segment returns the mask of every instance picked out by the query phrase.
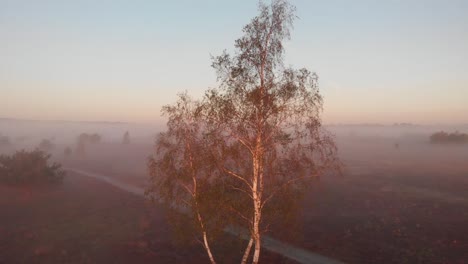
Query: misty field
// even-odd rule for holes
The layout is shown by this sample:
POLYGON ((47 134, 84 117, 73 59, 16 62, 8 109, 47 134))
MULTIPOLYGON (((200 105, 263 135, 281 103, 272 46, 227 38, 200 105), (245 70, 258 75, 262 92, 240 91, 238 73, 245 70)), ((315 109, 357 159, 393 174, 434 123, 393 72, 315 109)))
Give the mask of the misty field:
MULTIPOLYGON (((348 263, 468 263, 468 182, 468 149, 466 145, 433 145, 427 140, 433 128, 410 129, 402 131, 387 127, 377 129, 340 127, 331 129, 336 136, 340 157, 345 166, 342 176, 324 175, 314 183, 293 226, 287 228, 272 225, 270 234, 284 242, 348 263)), ((167 219, 168 213, 159 206, 94 179, 68 173, 62 185, 38 188, 0 187, 0 207, 2 211, 0 222, 0 263, 94 263, 98 262, 129 263, 207 263, 206 254, 198 243, 193 244, 177 243, 167 219)), ((105 126, 105 129, 96 129, 104 138, 99 144, 87 146, 85 155, 77 155, 74 135, 59 135, 55 141, 52 158, 66 167, 102 174, 128 184, 143 188, 148 184, 146 164, 149 156, 154 150, 150 133, 140 132, 139 136, 133 136, 131 144, 122 144, 121 139, 124 132, 109 134, 115 127, 105 126), (73 153, 67 156, 63 150, 69 146, 73 153)), ((244 242, 226 235, 215 250, 222 253, 227 263, 236 263, 236 257, 244 242)), ((10 153, 16 148, 31 148, 42 140, 38 138, 13 143, 9 148, 2 148, 3 152, 10 153)), ((266 250, 262 256, 264 263, 294 263, 266 250)))
MULTIPOLYGON (((149 263, 156 253, 149 250, 149 242, 161 250, 157 256, 163 261, 169 262, 179 260, 168 240, 167 228, 162 216, 147 208, 142 200, 98 181, 69 174, 66 179, 63 186, 29 190, 22 188, 2 188, 0 195, 0 200, 2 211, 0 245, 0 263, 95 263, 99 262, 126 263, 132 260, 144 263, 149 263), (146 240, 149 235, 153 236, 151 240, 146 240), (150 232, 151 227, 157 232, 150 232)), ((191 252, 191 259, 197 259, 197 250, 191 252)), ((202 264, 203 258, 199 256, 202 264)))
MULTIPOLYGON (((207 258, 203 251, 197 244, 183 243, 174 238, 166 221, 164 209, 149 203, 143 199, 91 178, 69 173, 62 186, 35 188, 8 187, 0 186, 0 206, 2 213, 0 219, 0 263, 131 263, 206 263, 207 258)), ((295 263, 277 255, 266 253, 261 259, 267 263, 295 263)), ((235 263, 228 251, 224 251, 223 263, 235 263)), ((226 237, 226 241, 231 247, 241 246, 232 237, 226 237)))
MULTIPOLYGON (((451 146, 432 146, 423 141, 401 140, 397 149, 394 145, 394 140, 375 139, 371 137, 355 138, 340 137, 339 142, 341 157, 345 164, 344 176, 323 176, 314 186, 306 200, 296 226, 288 230, 274 229, 273 236, 296 245, 348 263, 467 263, 468 255, 468 193, 468 164, 466 160, 468 151, 467 147, 451 146)), ((120 144, 104 144, 95 148, 87 158, 69 160, 64 163, 70 166, 111 176, 127 183, 142 187, 147 181, 145 174, 145 154, 152 149, 143 144, 124 146, 120 144)))
POLYGON ((0 179, 0 264, 31 263, 128 263, 353 264, 468 264, 468 70, 468 1, 310 1, 288 0, 224 1, 0 1, 0 179))

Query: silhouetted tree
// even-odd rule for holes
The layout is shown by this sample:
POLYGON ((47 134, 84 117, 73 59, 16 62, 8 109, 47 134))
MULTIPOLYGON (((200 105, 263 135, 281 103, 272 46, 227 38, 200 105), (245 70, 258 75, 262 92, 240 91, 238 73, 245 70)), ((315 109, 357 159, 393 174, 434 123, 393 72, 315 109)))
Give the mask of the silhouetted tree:
POLYGON ((93 134, 83 133, 79 135, 78 140, 79 141, 86 143, 96 144, 101 142, 101 136, 99 134, 95 133, 93 134))
POLYGON ((86 145, 91 144, 96 144, 101 142, 101 137, 100 135, 96 133, 92 134, 83 133, 78 136, 77 140, 76 153, 81 156, 84 156, 86 153, 86 145))
POLYGON ((64 152, 64 156, 66 157, 70 157, 72 154, 72 150, 71 148, 67 146, 66 148, 65 146, 64 152))
POLYGON ((468 143, 468 134, 462 133, 458 131, 452 133, 448 133, 444 131, 440 131, 440 132, 433 133, 430 137, 430 142, 433 143, 468 143))
POLYGON ((88 142, 92 144, 96 144, 101 142, 101 136, 99 134, 93 133, 95 134, 88 135, 88 142))
POLYGON ((149 162, 152 183, 147 192, 176 205, 190 208, 204 240, 204 246, 213 264, 215 260, 208 243, 210 228, 234 224, 248 228, 250 237, 241 262, 246 263, 254 246, 252 263, 259 263, 262 235, 273 221, 295 213, 307 188, 311 182, 327 170, 341 168, 337 156, 337 149, 331 136, 322 128, 321 115, 323 103, 317 84, 317 75, 305 69, 297 70, 283 67, 283 41, 289 38, 296 10, 285 0, 274 0, 270 6, 260 3, 259 8, 260 14, 243 28, 244 36, 235 42, 236 52, 234 56, 225 53, 213 59, 213 66, 217 72, 221 87, 207 91, 202 101, 193 101, 185 94, 180 95, 176 105, 163 107, 163 112, 168 115, 168 130, 160 135, 156 143, 157 153, 149 162), (210 224, 211 219, 220 219, 222 223, 210 224))
POLYGON ((40 143, 38 147, 39 149, 44 151, 46 152, 50 152, 55 146, 51 141, 47 139, 43 139, 40 143))
POLYGON ((128 131, 126 131, 124 135, 122 140, 122 144, 130 144, 130 136, 128 131))
POLYGON ((8 184, 12 184, 16 185, 21 184, 31 184, 54 183, 61 183, 65 173, 61 168, 61 165, 57 163, 49 164, 50 155, 40 150, 28 151, 23 150, 17 152, 11 156, 1 155, 0 158, 0 182, 8 184))

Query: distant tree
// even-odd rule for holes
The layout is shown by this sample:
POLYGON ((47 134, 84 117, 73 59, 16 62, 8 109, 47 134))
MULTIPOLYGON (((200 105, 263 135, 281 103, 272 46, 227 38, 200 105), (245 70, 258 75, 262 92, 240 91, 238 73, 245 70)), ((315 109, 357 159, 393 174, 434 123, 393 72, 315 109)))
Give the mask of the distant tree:
POLYGON ((444 131, 440 131, 440 132, 433 133, 430 137, 430 142, 433 143, 457 143, 459 144, 464 143, 468 143, 468 134, 462 133, 458 131, 452 133, 448 133, 444 131))
POLYGON ((70 157, 72 154, 72 150, 71 148, 67 146, 66 148, 65 146, 64 152, 64 156, 66 157, 70 157))
POLYGON ((0 135, 0 147, 6 147, 11 145, 11 142, 9 137, 7 136, 0 135))
POLYGON ((88 136, 90 137, 88 139, 89 143, 94 144, 100 143, 101 141, 101 136, 98 134, 95 133, 88 136))
POLYGON ((168 117, 168 130, 160 135, 156 143, 157 153, 148 161, 152 183, 147 191, 148 195, 156 196, 177 207, 189 208, 203 240, 203 244, 212 263, 216 261, 209 244, 211 228, 227 227, 233 224, 247 228, 249 240, 244 251, 241 263, 246 263, 250 257, 255 264, 259 261, 263 235, 271 224, 296 213, 308 186, 327 170, 340 169, 336 147, 332 137, 322 127, 321 116, 323 101, 318 89, 317 75, 305 69, 296 70, 283 67, 283 41, 289 38, 293 21, 295 8, 284 0, 273 0, 269 6, 260 2, 258 15, 243 29, 244 36, 236 41, 235 46, 237 50, 233 57, 226 53, 213 59, 213 66, 217 72, 221 87, 207 91, 202 101, 193 101, 185 94, 180 95, 176 104, 164 107, 163 111, 168 117))
POLYGON ((10 156, 2 155, 0 157, 0 182, 5 184, 20 185, 25 184, 29 185, 49 183, 61 183, 65 173, 61 168, 61 164, 55 163, 49 165, 49 161, 50 155, 40 150, 29 151, 21 150, 10 156))
POLYGON ((55 145, 49 140, 47 139, 43 139, 40 143, 38 147, 41 151, 42 150, 46 152, 49 152, 54 149, 55 145))
POLYGON ((79 135, 78 140, 80 142, 94 144, 100 143, 101 141, 101 137, 99 134, 95 133, 93 134, 83 133, 79 135))
POLYGON ((130 144, 130 136, 128 131, 126 131, 123 137, 122 144, 130 144))
POLYGON ((442 131, 434 133, 430 136, 430 138, 431 143, 438 143, 442 142, 448 138, 448 134, 446 132, 442 131))
POLYGON ((96 133, 92 134, 83 133, 79 135, 77 139, 76 151, 75 151, 78 155, 83 156, 86 154, 86 145, 91 144, 96 144, 100 143, 102 138, 101 137, 100 135, 96 133))

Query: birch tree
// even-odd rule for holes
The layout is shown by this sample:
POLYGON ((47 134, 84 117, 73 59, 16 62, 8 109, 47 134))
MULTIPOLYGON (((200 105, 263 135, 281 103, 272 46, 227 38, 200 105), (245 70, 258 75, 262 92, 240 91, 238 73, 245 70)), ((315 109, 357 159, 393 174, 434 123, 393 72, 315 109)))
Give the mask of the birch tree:
POLYGON ((157 140, 155 156, 150 158, 148 165, 152 183, 146 193, 154 199, 158 199, 176 209, 188 212, 199 232, 199 240, 205 249, 211 263, 216 263, 215 259, 210 246, 208 231, 208 225, 214 222, 216 212, 219 212, 213 206, 219 203, 219 199, 208 195, 216 192, 216 188, 210 190, 221 177, 212 177, 214 173, 206 151, 202 131, 203 123, 200 119, 199 104, 191 99, 185 92, 179 95, 179 99, 176 104, 164 106, 162 110, 163 114, 168 116, 167 131, 160 134, 157 140), (208 219, 204 217, 203 211, 211 211, 208 219))
MULTIPOLYGON (((235 225, 247 229, 249 238, 240 261, 245 264, 250 260, 255 264, 259 262, 263 236, 275 220, 295 212, 309 187, 317 178, 329 171, 337 171, 341 168, 333 138, 322 126, 323 99, 319 91, 317 74, 305 69, 295 69, 283 66, 284 42, 289 39, 295 17, 295 8, 285 0, 273 0, 269 5, 259 2, 259 13, 243 29, 243 36, 235 42, 235 51, 232 55, 226 52, 213 58, 212 66, 216 70, 219 87, 206 91, 202 101, 190 105, 183 95, 176 105, 165 107, 164 112, 169 113, 168 130, 159 137, 156 147, 166 149, 150 162, 150 171, 156 187, 151 191, 176 201, 181 200, 201 219, 198 223, 203 238, 210 238, 210 226, 205 223, 213 218, 226 221, 211 226, 224 226, 235 225), (206 195, 204 200, 197 199, 200 194, 206 195), (199 208, 212 208, 203 211, 199 208)), ((204 239, 204 246, 213 264, 214 260, 208 241, 204 239)))
MULTIPOLYGON (((234 43, 236 51, 233 55, 225 53, 213 59, 213 66, 216 70, 220 86, 207 92, 205 99, 206 117, 209 133, 222 139, 218 155, 224 173, 241 183, 236 187, 251 200, 251 210, 243 212, 251 234, 254 250, 252 263, 258 263, 261 250, 262 234, 269 223, 263 222, 265 211, 275 212, 275 198, 292 196, 298 199, 313 178, 320 176, 327 169, 338 168, 337 149, 331 136, 322 128, 321 115, 323 108, 323 99, 319 92, 317 75, 306 69, 294 69, 283 66, 284 50, 284 41, 289 39, 295 17, 295 7, 284 0, 273 0, 270 6, 260 3, 258 16, 254 17, 243 29, 244 35, 234 43), (244 160, 238 163, 240 156, 244 160)), ((250 251, 252 243, 248 243, 246 252, 250 251)))

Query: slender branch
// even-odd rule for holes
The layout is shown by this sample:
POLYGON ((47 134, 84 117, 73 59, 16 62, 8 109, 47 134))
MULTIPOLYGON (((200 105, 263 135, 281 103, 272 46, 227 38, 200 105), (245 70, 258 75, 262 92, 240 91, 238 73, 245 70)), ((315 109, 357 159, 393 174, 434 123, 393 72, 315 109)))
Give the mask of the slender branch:
POLYGON ((247 148, 252 155, 253 155, 253 150, 251 146, 245 141, 246 140, 242 138, 233 133, 230 133, 230 137, 233 137, 234 138, 247 148))
POLYGON ((181 203, 182 201, 186 206, 190 208, 192 205, 192 204, 187 201, 183 199, 181 199, 181 203))
POLYGON ((253 199, 252 194, 247 191, 238 187, 236 187, 231 184, 228 185, 232 188, 232 189, 240 191, 244 193, 250 197, 252 199, 253 199))
POLYGON ((193 197, 195 196, 195 195, 189 187, 180 180, 178 178, 177 181, 179 184, 180 185, 193 197))
POLYGON ((251 189, 253 188, 251 184, 244 178, 232 171, 224 167, 222 169, 227 173, 232 176, 242 181, 243 182, 251 189))
POLYGON ((249 225, 250 227, 252 224, 252 219, 249 218, 244 215, 236 209, 230 205, 226 207, 228 208, 228 209, 236 213, 240 217, 246 221, 249 225))

